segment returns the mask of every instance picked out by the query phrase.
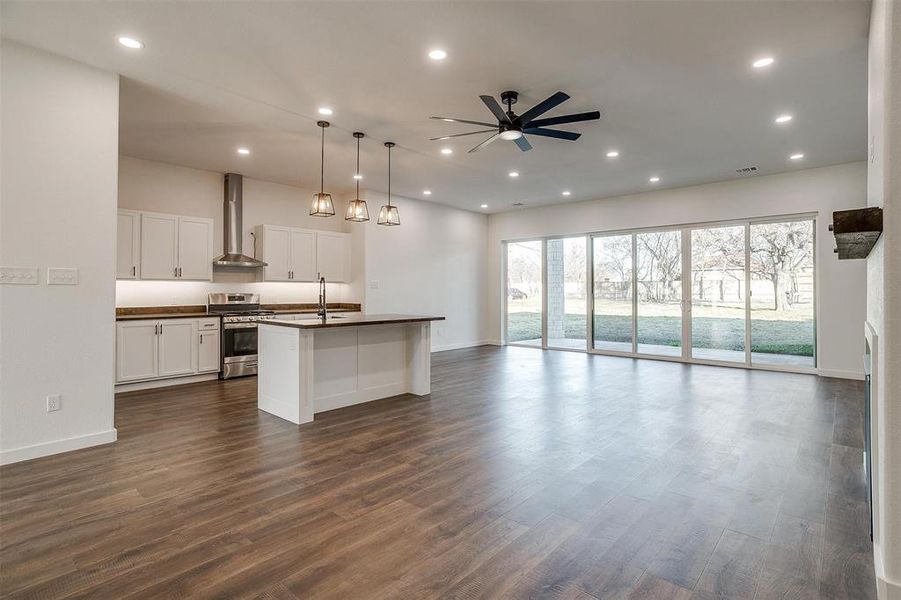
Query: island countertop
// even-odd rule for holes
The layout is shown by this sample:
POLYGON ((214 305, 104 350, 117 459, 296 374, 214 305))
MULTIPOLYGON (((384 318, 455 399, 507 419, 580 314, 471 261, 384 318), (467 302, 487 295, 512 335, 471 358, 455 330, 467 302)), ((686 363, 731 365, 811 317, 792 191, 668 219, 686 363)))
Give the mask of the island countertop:
POLYGON ((270 325, 303 329, 314 329, 342 327, 412 323, 445 320, 444 316, 435 316, 404 314, 377 314, 343 313, 339 315, 330 316, 324 320, 317 316, 293 320, 275 319, 260 321, 258 325, 270 325))

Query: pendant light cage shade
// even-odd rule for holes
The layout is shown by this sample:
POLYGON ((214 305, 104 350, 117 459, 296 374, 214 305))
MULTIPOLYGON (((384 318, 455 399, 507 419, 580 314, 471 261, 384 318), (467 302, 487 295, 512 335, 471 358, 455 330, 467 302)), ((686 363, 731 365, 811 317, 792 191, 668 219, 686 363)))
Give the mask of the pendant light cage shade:
POLYGON ((334 205, 330 194, 324 192, 324 136, 325 128, 329 127, 330 123, 326 121, 318 121, 317 124, 321 129, 322 133, 321 138, 321 170, 320 193, 314 193, 310 211, 311 216, 327 217, 335 215, 334 205))
POLYGON ((314 193, 310 213, 311 216, 317 216, 326 217, 335 215, 334 205, 330 193, 314 193))
POLYGON ((392 142, 385 142, 384 144, 388 149, 388 197, 387 204, 381 207, 377 222, 378 225, 391 226, 400 226, 400 221, 397 207, 391 204, 391 150, 396 144, 392 142))
POLYGON ((345 220, 355 222, 366 222, 370 220, 369 212, 366 201, 359 199, 360 163, 360 139, 364 137, 364 133, 360 132, 354 132, 353 135, 357 140, 355 177, 356 181, 356 192, 355 199, 349 202, 345 214, 345 220))
POLYGON ((354 199, 348 203, 345 215, 345 220, 356 222, 365 222, 370 220, 369 212, 366 201, 358 199, 354 199))
POLYGON ((400 225, 398 210, 396 206, 390 206, 386 205, 381 207, 377 223, 380 225, 391 226, 396 226, 400 225))

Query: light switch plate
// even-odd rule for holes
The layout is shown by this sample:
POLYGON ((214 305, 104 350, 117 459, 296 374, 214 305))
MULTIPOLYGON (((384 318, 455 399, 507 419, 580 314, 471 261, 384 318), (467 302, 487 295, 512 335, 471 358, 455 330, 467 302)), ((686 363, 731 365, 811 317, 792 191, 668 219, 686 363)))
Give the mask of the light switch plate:
POLYGON ((378 280, 371 280, 369 284, 370 289, 379 289, 379 284, 378 280))
POLYGON ((0 284, 38 285, 39 281, 39 269, 36 267, 0 267, 0 284))
POLYGON ((47 283, 50 285, 78 285, 78 269, 72 268, 47 268, 47 283))

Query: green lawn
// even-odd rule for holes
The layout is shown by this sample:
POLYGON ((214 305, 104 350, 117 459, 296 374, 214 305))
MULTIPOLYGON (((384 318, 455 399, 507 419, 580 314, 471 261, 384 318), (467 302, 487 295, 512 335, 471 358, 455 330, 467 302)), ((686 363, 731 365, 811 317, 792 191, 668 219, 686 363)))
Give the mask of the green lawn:
MULTIPOLYGON (((758 320, 751 323, 752 352, 813 357, 813 322, 809 320, 801 321, 777 320, 758 320)), ((742 350, 744 335, 744 321, 740 319, 695 317, 693 321, 693 339, 697 347, 727 350, 742 350)), ((641 343, 648 344, 679 346, 681 333, 680 319, 676 317, 652 316, 641 318, 639 322, 639 339, 641 343)), ((508 341, 513 342, 541 338, 541 314, 528 311, 508 314, 508 341)), ((624 315, 610 315, 595 319, 595 339, 617 342, 631 342, 631 317, 624 315)), ((576 339, 585 339, 585 317, 581 315, 566 315, 565 337, 576 339)))

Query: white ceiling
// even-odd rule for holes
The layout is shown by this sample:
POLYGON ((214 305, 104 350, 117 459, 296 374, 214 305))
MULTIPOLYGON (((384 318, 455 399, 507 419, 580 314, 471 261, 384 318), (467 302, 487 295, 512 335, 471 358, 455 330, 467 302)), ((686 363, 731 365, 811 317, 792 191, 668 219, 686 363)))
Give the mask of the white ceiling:
POLYGON ((648 177, 658 174, 661 188, 730 179, 737 168, 756 164, 764 174, 865 159, 868 2, 477 2, 2 2, 2 36, 122 74, 120 147, 122 154, 307 187, 319 187, 319 105, 335 109, 327 135, 326 188, 334 193, 352 190, 354 130, 363 131, 363 187, 385 189, 386 140, 394 141, 392 188, 399 195, 421 198, 423 188, 434 190, 430 200, 469 209, 507 210, 518 200, 529 206, 602 197, 649 189, 648 177), (491 121, 477 95, 499 93, 507 88, 520 91, 519 113, 559 89, 573 97, 547 116, 599 109, 603 120, 559 127, 584 133, 576 143, 532 136, 533 151, 522 153, 510 142, 498 142, 475 154, 465 152, 484 138, 478 135, 447 142, 430 142, 428 138, 480 128, 429 120, 430 114, 491 121), (141 51, 126 50, 115 42, 118 34, 129 34, 147 44, 141 51), (777 58, 771 69, 754 70, 749 63, 763 54, 777 58), (425 54, 435 46, 448 50, 448 60, 433 63, 425 54), (773 125, 774 116, 787 111, 796 117, 788 126, 773 125), (622 152, 616 161, 604 158, 608 148, 622 152), (795 164, 786 157, 800 151, 807 157, 795 164), (240 145, 253 150, 247 158, 235 154, 240 145), (449 158, 438 153, 444 145, 456 150, 449 158), (517 181, 506 176, 511 169, 521 172, 517 181))

